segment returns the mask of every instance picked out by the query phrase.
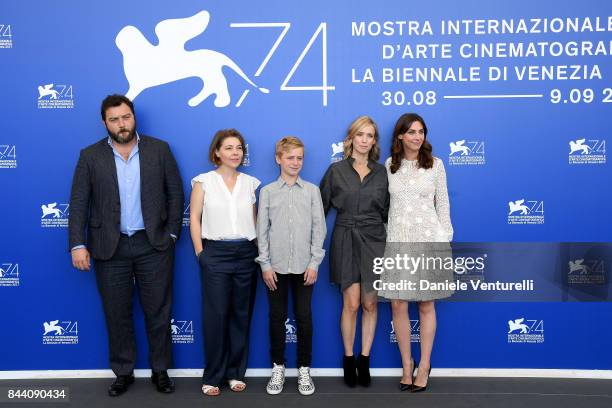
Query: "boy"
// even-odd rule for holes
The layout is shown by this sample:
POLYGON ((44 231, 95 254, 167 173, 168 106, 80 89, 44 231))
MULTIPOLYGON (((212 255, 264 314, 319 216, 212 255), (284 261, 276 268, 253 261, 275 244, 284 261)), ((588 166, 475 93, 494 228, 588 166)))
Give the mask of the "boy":
POLYGON ((264 282, 268 288, 269 308, 269 325, 271 350, 271 357, 273 364, 272 374, 266 389, 268 394, 275 395, 282 391, 285 379, 285 322, 287 318, 288 292, 290 288, 293 296, 294 314, 297 325, 297 343, 298 391, 303 395, 310 395, 314 393, 315 387, 310 374, 312 339, 311 301, 313 286, 317 279, 318 268, 326 253, 322 248, 326 233, 326 223, 319 188, 313 184, 304 181, 298 176, 303 165, 304 145, 298 138, 289 136, 278 141, 276 145, 276 161, 280 168, 280 178, 261 189, 257 225, 257 234, 259 255, 256 260, 261 266, 264 282))

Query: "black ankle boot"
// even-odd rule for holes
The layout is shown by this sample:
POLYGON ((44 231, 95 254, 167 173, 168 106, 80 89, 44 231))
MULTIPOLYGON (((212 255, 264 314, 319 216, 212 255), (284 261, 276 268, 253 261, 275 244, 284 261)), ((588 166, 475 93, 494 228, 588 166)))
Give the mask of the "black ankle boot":
POLYGON ((344 380, 345 384, 350 387, 355 387, 357 382, 356 368, 355 357, 353 356, 344 356, 343 358, 344 380))
POLYGON ((369 356, 360 355, 357 362, 357 369, 358 383, 363 386, 368 387, 371 383, 371 378, 369 370, 369 356))

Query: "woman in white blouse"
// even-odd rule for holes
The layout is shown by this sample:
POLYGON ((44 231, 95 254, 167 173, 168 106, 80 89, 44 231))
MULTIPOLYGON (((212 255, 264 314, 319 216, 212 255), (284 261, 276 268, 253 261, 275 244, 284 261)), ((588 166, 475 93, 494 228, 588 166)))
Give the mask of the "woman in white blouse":
POLYGON ((246 147, 244 139, 236 129, 219 130, 212 140, 209 151, 209 159, 218 168, 191 179, 192 189, 190 204, 190 232, 195 252, 201 269, 204 339, 206 365, 204 370, 202 391, 205 395, 214 396, 219 395, 221 382, 228 381, 231 391, 239 392, 247 388, 244 382, 248 353, 249 323, 254 302, 258 267, 254 260, 258 255, 255 243, 256 190, 261 181, 237 170, 244 160, 246 147))

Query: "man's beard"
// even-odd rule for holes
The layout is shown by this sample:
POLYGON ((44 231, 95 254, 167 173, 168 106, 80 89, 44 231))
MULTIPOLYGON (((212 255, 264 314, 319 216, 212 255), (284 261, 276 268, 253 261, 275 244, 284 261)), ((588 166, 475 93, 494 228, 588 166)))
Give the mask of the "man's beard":
POLYGON ((119 144, 127 144, 131 142, 135 137, 136 133, 135 130, 135 126, 134 129, 129 130, 126 135, 125 130, 117 133, 116 134, 112 132, 107 128, 108 135, 110 136, 113 141, 119 144))

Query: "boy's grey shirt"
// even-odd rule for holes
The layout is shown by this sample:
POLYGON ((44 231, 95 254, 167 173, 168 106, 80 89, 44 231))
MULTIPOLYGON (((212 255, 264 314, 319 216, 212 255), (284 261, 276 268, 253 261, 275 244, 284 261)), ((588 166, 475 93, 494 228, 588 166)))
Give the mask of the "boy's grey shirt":
POLYGON ((298 177, 297 181, 290 187, 280 176, 277 180, 263 187, 260 192, 257 222, 257 235, 259 255, 256 259, 263 271, 270 269, 279 274, 303 274, 308 267, 316 271, 324 258, 325 252, 323 245, 327 231, 324 212, 319 188, 313 184, 305 181, 298 177))

